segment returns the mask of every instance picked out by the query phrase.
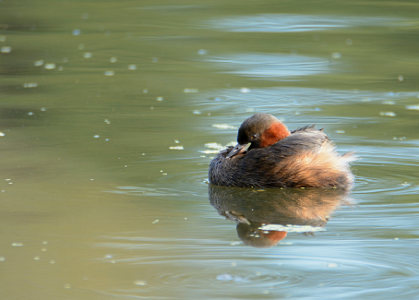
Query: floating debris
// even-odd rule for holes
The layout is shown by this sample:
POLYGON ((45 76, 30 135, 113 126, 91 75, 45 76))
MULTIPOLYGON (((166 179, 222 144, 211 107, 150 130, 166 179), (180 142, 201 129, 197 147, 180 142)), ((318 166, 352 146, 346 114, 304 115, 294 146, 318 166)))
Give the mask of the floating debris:
POLYGON ((34 88, 38 87, 38 83, 32 82, 28 82, 30 83, 24 83, 23 86, 25 88, 34 88))
POLYGON ((27 115, 29 116, 33 116, 34 114, 34 112, 28 112, 27 115))
POLYGON ((110 63, 116 63, 118 61, 117 57, 111 57, 110 59, 110 63))
POLYGON ((329 268, 334 268, 338 267, 338 264, 334 263, 328 263, 327 266, 329 268))
POLYGON ((185 88, 184 91, 184 93, 198 93, 199 91, 198 89, 194 88, 185 88))
POLYGON ((135 64, 131 64, 129 65, 128 66, 128 70, 133 70, 131 71, 136 70, 137 70, 137 66, 135 64))
POLYGON ((149 92, 148 89, 143 89, 143 93, 146 94, 149 92))
POLYGON ((6 258, 2 256, 0 256, 0 262, 2 262, 6 261, 6 258))
POLYGON ((337 52, 333 52, 331 55, 332 58, 335 59, 340 59, 342 57, 341 53, 337 52))
POLYGON ((40 259, 40 257, 39 256, 35 256, 33 259, 36 261, 39 261, 40 259))
POLYGON ((96 139, 100 138, 100 135, 96 134, 92 137, 96 139))
POLYGON ((79 29, 74 29, 72 32, 73 35, 75 36, 79 36, 81 34, 81 30, 79 29))
POLYGON ((48 108, 42 107, 41 106, 40 111, 44 112, 48 110, 46 109, 48 108))
POLYGON ((207 143, 206 142, 205 147, 212 149, 218 150, 222 150, 224 147, 224 146, 218 143, 212 142, 214 143, 207 143))
POLYGON ((54 63, 46 63, 44 67, 46 70, 52 70, 56 68, 56 64, 54 63))
POLYGON ((384 100, 386 101, 382 101, 382 104, 390 105, 394 105, 395 103, 395 101, 389 100, 384 100))
POLYGON ((67 289, 71 289, 72 285, 71 287, 71 284, 67 283, 65 285, 64 283, 64 288, 67 289))
POLYGON ((5 133, 0 131, 0 137, 4 137, 6 134, 5 133))
POLYGON ((139 286, 143 286, 147 285, 147 282, 143 280, 136 280, 135 282, 134 280, 134 285, 139 286))
POLYGON ((346 133, 345 132, 345 130, 336 130, 335 133, 342 134, 346 133))
POLYGON ((177 144, 181 143, 180 142, 180 141, 176 139, 173 141, 177 144))
POLYGON ((112 124, 111 123, 109 119, 105 119, 104 122, 105 123, 108 125, 112 124))
POLYGON ((399 83, 400 82, 404 81, 404 76, 403 75, 399 75, 398 78, 399 83))
POLYGON ((10 245, 13 247, 22 247, 25 245, 23 243, 19 242, 14 242, 10 245))
POLYGON ((106 76, 111 77, 109 76, 114 76, 115 74, 116 73, 112 70, 107 70, 109 71, 105 71, 104 74, 106 76))
POLYGON ((164 100, 164 98, 160 96, 158 97, 156 97, 156 101, 159 101, 160 102, 164 100))
POLYGON ((202 113, 202 112, 198 110, 194 110, 193 113, 195 115, 201 115, 202 113))
POLYGON ((34 62, 34 66, 39 67, 43 65, 44 64, 44 60, 38 60, 34 62))
POLYGON ((241 93, 248 93, 252 91, 248 88, 244 87, 243 86, 240 90, 241 93))
POLYGON ((11 53, 12 49, 12 47, 8 46, 4 46, 0 48, 0 52, 4 54, 7 54, 11 53))
POLYGON ((236 127, 228 124, 212 124, 212 127, 219 129, 236 129, 236 127))
POLYGON ((184 147, 180 145, 176 146, 170 146, 169 149, 172 150, 184 150, 184 147))
POLYGON ((396 115, 396 113, 389 111, 387 112, 380 112, 380 116, 393 117, 397 116, 396 115))
POLYGON ((159 223, 159 219, 156 219, 152 221, 152 223, 153 225, 159 223))
POLYGON ((83 55, 83 56, 85 59, 89 59, 93 57, 91 56, 93 56, 91 52, 85 52, 83 55))
POLYGON ((407 104, 406 109, 411 110, 419 110, 419 104, 417 105, 408 105, 407 104))
POLYGON ((208 54, 208 51, 205 49, 200 49, 196 52, 200 55, 204 55, 208 54))

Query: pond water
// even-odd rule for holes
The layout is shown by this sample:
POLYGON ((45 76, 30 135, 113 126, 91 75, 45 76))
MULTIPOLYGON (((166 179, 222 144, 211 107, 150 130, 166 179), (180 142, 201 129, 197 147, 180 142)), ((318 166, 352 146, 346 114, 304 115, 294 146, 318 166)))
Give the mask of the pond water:
POLYGON ((235 299, 416 299, 419 291, 418 171, 419 159, 419 3, 415 1, 253 1, 153 0, 100 1, 0 0, 0 147, 2 155, 0 186, 0 299, 235 299), (239 124, 254 112, 271 112, 293 129, 309 124, 323 127, 342 153, 354 151, 359 158, 352 166, 356 182, 351 195, 314 191, 260 191, 244 189, 209 189, 207 181, 208 163, 220 148, 234 141, 239 124))

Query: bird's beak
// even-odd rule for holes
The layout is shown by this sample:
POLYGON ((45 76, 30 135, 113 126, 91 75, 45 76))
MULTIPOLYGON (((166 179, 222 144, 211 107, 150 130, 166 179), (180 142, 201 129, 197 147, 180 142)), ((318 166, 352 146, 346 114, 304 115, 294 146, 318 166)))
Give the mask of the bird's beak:
POLYGON ((236 155, 241 154, 247 151, 251 144, 252 143, 247 143, 249 144, 237 144, 230 152, 226 157, 227 158, 231 158, 236 155))

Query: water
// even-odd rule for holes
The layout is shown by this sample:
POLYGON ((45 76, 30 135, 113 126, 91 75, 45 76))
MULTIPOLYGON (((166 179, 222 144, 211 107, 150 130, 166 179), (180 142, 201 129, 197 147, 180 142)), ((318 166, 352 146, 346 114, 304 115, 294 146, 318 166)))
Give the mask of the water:
POLYGON ((419 287, 418 262, 418 129, 419 104, 417 43, 419 3, 414 2, 360 2, 228 1, 117 1, 0 1, 0 145, 2 156, 0 186, 0 298, 5 299, 317 299, 394 299, 416 299, 419 287), (269 112, 279 117, 292 129, 308 124, 322 126, 337 145, 340 152, 355 151, 360 159, 352 165, 357 180, 351 195, 330 195, 301 191, 296 193, 229 190, 214 200, 207 184, 207 165, 217 149, 234 141, 238 125, 253 112, 269 112), (264 247, 252 247, 246 238, 270 242, 264 247), (273 222, 276 228, 262 227, 265 222, 273 222))

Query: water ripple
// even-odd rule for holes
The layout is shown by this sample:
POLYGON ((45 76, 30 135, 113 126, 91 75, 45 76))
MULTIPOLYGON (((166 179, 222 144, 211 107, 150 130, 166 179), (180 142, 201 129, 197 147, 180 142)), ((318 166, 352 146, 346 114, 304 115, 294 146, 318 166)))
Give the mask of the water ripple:
POLYGON ((260 15, 219 18, 208 22, 209 26, 219 30, 234 32, 302 32, 315 31, 330 30, 342 28, 359 27, 410 26, 417 24, 417 20, 412 20, 393 17, 370 17, 321 15, 309 15, 287 14, 258 14, 260 15))
POLYGON ((283 80, 291 81, 293 77, 306 76, 331 72, 330 68, 332 64, 329 60, 321 58, 304 56, 300 55, 292 54, 243 53, 235 55, 228 55, 221 57, 213 57, 206 60, 209 62, 216 63, 227 68, 232 68, 236 70, 225 72, 228 73, 248 77, 270 79, 275 79, 280 78, 283 80))

